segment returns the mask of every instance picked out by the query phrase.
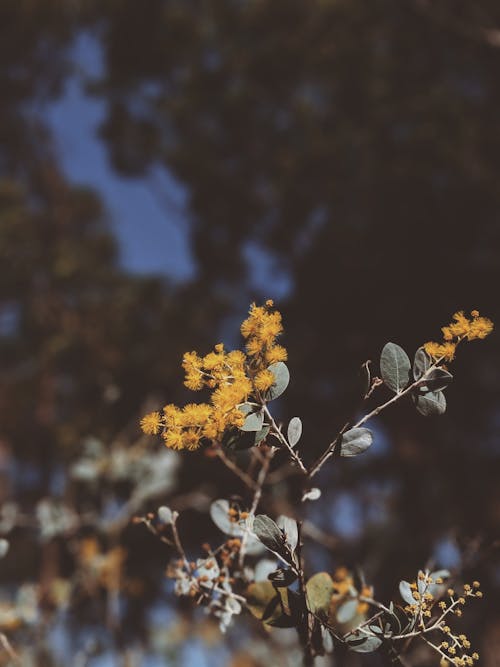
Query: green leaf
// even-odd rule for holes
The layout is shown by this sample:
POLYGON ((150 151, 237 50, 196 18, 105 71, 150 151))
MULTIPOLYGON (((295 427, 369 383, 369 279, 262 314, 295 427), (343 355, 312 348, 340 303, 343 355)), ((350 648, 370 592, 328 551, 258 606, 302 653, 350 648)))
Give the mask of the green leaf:
POLYGON ((360 454, 367 450, 371 445, 373 441, 373 437, 371 431, 365 428, 354 428, 342 434, 340 455, 344 457, 352 457, 360 454))
POLYGON ((296 624, 296 618, 295 607, 297 606, 295 594, 286 588, 275 589, 273 584, 269 581, 251 583, 247 588, 245 596, 247 601, 247 606, 251 613, 257 618, 268 625, 275 627, 294 627, 296 624))
POLYGON ((224 533, 233 537, 243 537, 244 531, 240 525, 236 521, 231 521, 229 513, 230 505, 228 501, 224 499, 218 499, 211 504, 210 509, 210 516, 217 527, 224 533))
POLYGON ((373 636, 369 636, 361 639, 356 639, 354 640, 348 639, 350 649, 356 652, 363 653, 370 653, 378 649, 382 644, 382 640, 378 637, 373 636))
POLYGON ((380 367, 382 379, 389 388, 397 393, 401 392, 409 383, 411 366, 410 361, 405 351, 395 343, 389 342, 384 347, 381 354, 380 367))
POLYGON ((256 438, 254 432, 245 432, 237 428, 233 428, 226 431, 223 436, 221 445, 226 448, 234 451, 238 451, 248 449, 255 445, 256 438))
POLYGON ((257 515, 254 519, 252 528, 254 533, 263 544, 270 550, 283 556, 288 559, 289 555, 285 545, 284 536, 277 524, 269 517, 265 515, 257 515))
POLYGON ((441 390, 436 392, 432 392, 422 395, 417 395, 415 399, 417 411, 424 416, 442 415, 446 410, 446 399, 441 390))
POLYGON ((342 624, 348 622, 357 614, 358 602, 358 598, 352 598, 341 604, 337 611, 336 617, 338 622, 342 624))
POLYGON ((235 451, 245 450, 257 445, 267 437, 270 429, 269 425, 265 425, 258 431, 243 431, 237 428, 230 429, 224 433, 221 444, 226 448, 235 451))
POLYGON ((272 572, 268 575, 268 579, 272 582, 275 588, 287 587, 294 582, 297 578, 297 574, 290 569, 280 568, 272 572))
POLYGON ((324 651, 328 654, 332 653, 334 649, 334 645, 332 636, 329 630, 325 626, 320 626, 322 640, 324 651))
POLYGON ((284 393, 289 383, 290 377, 289 370, 284 362, 278 362, 269 366, 268 369, 274 375, 275 381, 274 383, 266 393, 265 396, 266 401, 271 401, 277 398, 284 393))
POLYGON ((409 583, 409 582, 402 580, 399 585, 399 591, 402 598, 406 603, 411 605, 415 603, 415 599, 413 595, 413 592, 409 583))
POLYGON ((445 388, 452 382, 453 378, 452 374, 444 369, 438 367, 431 370, 425 378, 425 386, 421 387, 427 392, 428 391, 436 392, 441 390, 445 388))
POLYGON ((302 423, 300 417, 293 417, 290 421, 288 427, 287 433, 289 445, 293 448, 299 441, 301 437, 302 433, 302 423))
POLYGON ((263 426, 264 416, 262 410, 257 412, 248 414, 242 426, 241 425, 241 430, 245 432, 257 432, 261 430, 263 426))
POLYGON ((413 369, 413 375, 415 380, 417 381, 425 374, 432 364, 432 360, 423 347, 420 347, 415 353, 413 369))
POLYGON ((281 530, 284 534, 285 541, 289 548, 291 552, 294 552, 297 546, 298 542, 298 531, 297 522, 293 519, 284 515, 280 515, 277 520, 276 523, 281 530))
MULTIPOLYGON (((273 602, 278 606, 276 617, 281 614, 280 599, 275 589, 270 581, 262 581, 250 584, 246 591, 247 607, 254 616, 260 620, 264 620, 264 618, 269 618, 270 606, 273 602)), ((271 611, 271 618, 273 614, 271 611)))
POLYGON ((334 590, 332 577, 327 573, 323 571, 312 576, 306 583, 306 593, 308 609, 314 614, 321 613, 327 616, 329 609, 331 600, 334 590))
POLYGON ((270 425, 264 425, 262 429, 255 434, 254 444, 257 445, 265 439, 269 433, 270 429, 270 425))

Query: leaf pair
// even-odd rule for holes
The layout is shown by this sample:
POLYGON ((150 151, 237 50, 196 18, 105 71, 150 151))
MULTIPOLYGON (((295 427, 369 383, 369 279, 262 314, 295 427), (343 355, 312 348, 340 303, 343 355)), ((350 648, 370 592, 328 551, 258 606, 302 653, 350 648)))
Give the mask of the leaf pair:
POLYGON ((419 413, 425 416, 444 414, 446 408, 446 400, 442 390, 451 383, 453 376, 446 370, 440 367, 433 367, 431 359, 422 346, 417 351, 414 359, 413 370, 409 358, 405 351, 395 343, 389 342, 384 347, 381 354, 380 367, 382 379, 388 388, 398 394, 404 391, 410 383, 412 369, 414 381, 422 383, 416 387, 412 397, 419 413))

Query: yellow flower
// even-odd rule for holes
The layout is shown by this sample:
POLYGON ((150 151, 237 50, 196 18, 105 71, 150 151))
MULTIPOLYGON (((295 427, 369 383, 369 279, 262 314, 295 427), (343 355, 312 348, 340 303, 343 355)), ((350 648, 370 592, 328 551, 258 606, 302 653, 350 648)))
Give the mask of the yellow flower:
POLYGON ((265 369, 258 372, 254 380, 254 385, 258 391, 262 392, 266 391, 272 387, 275 382, 275 377, 272 372, 267 369, 265 369))
POLYGON ((140 422, 142 430, 145 434, 152 435, 156 435, 159 433, 160 427, 162 424, 161 416, 159 412, 151 412, 143 417, 140 422))
POLYGON ((424 345, 425 351, 433 358, 436 360, 441 359, 448 361, 452 361, 455 355, 456 345, 450 342, 445 342, 441 344, 434 342, 429 342, 424 345))
POLYGON ((216 344, 213 350, 203 357, 194 351, 184 353, 182 364, 185 374, 184 385, 191 390, 196 391, 206 388, 211 392, 210 401, 206 403, 191 403, 182 408, 171 404, 163 407, 163 415, 157 412, 144 416, 140 423, 145 433, 156 435, 162 430, 162 436, 166 446, 173 449, 197 449, 203 440, 221 441, 226 429, 243 426, 245 415, 238 407, 251 397, 258 398, 258 392, 265 391, 273 385, 275 378, 267 368, 270 364, 285 360, 287 356, 286 348, 276 344, 276 337, 282 333, 281 314, 273 309, 274 303, 269 299, 264 306, 251 305, 247 319, 241 324, 241 332, 246 341, 247 354, 240 350, 225 351, 223 343, 216 344))
POLYGON ((472 320, 468 336, 469 341, 476 339, 483 339, 491 333, 494 327, 493 322, 487 318, 483 317, 479 317, 479 315, 472 320))
POLYGON ((266 362, 270 365, 278 362, 287 360, 287 350, 283 347, 279 345, 272 345, 266 350, 265 357, 266 362))

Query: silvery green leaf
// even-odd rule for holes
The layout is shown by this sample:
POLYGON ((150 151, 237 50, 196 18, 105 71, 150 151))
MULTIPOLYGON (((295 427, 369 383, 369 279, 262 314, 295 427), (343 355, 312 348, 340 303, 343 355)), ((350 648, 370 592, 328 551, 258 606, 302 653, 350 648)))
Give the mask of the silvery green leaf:
POLYGON ((173 523, 174 519, 172 511, 169 507, 165 506, 161 506, 158 510, 157 514, 160 521, 164 524, 169 525, 173 523))
POLYGON ((9 542, 5 539, 1 538, 0 541, 0 558, 1 558, 5 557, 9 549, 9 542))
POLYGON ((356 615, 358 606, 358 601, 356 597, 347 601, 340 605, 337 611, 336 618, 339 623, 346 623, 352 619, 356 615))
POLYGON ((282 515, 277 518, 276 523, 285 535, 285 540, 289 548, 292 553, 294 552, 297 546, 298 540, 298 533, 297 522, 293 519, 286 516, 282 515))
POLYGON ((409 582, 402 580, 399 585, 399 591, 401 596, 406 603, 411 605, 415 604, 415 599, 413 595, 413 592, 410 586, 409 582))
POLYGON ((238 405, 238 409, 245 415, 247 415, 256 409, 257 405, 247 402, 245 402, 238 405))
POLYGON ((262 429, 257 432, 256 433, 254 439, 254 445, 257 445, 265 439, 269 433, 270 429, 270 425, 264 425, 262 429))
POLYGON ((354 428, 342 434, 340 455, 344 457, 352 457, 360 454, 367 450, 371 445, 373 441, 373 437, 371 431, 365 428, 354 428))
POLYGON ((422 395, 418 395, 415 397, 416 407, 417 411, 424 416, 442 415, 446 410, 446 399, 444 395, 441 391, 436 392, 432 392, 422 395))
POLYGON ((413 372, 414 379, 417 381, 423 376, 432 365, 432 360, 423 347, 420 347, 416 352, 414 359, 413 372))
POLYGON ((332 653, 334 649, 334 645, 332 636, 328 629, 321 624, 321 634, 324 652, 328 654, 332 653))
POLYGON ((321 490, 318 488, 314 487, 304 493, 301 500, 304 502, 307 500, 309 500, 313 501, 319 499, 321 496, 321 490))
POLYGON ((256 435, 252 432, 249 431, 245 432, 238 428, 227 429, 222 438, 222 446, 233 451, 238 451, 248 449, 252 447, 256 444, 256 435))
POLYGON ((285 544, 284 536, 276 523, 269 517, 265 515, 258 515, 254 517, 252 529, 257 537, 268 549, 285 557, 288 558, 288 553, 285 544))
POLYGON ((277 560, 273 560, 266 558, 260 560, 255 566, 253 578, 256 582, 261 581, 267 581, 269 574, 277 569, 277 560))
POLYGON ((231 521, 229 513, 230 505, 228 501, 224 499, 220 499, 212 502, 210 509, 210 516, 217 527, 224 533, 232 537, 242 537, 244 531, 240 525, 235 521, 231 521))
POLYGON ((293 417, 290 421, 288 427, 287 433, 288 437, 288 441, 291 447, 294 447, 299 441, 301 437, 302 433, 302 423, 300 417, 293 417))
POLYGON ((409 383, 411 366, 410 361, 405 351, 395 343, 389 342, 384 347, 381 354, 380 367, 382 379, 389 388, 397 393, 401 392, 409 383))
POLYGON ((348 639, 350 649, 356 652, 363 653, 368 653, 372 652, 376 650, 380 647, 382 643, 382 639, 378 637, 374 636, 370 636, 362 639, 357 638, 354 640, 348 639))
POLYGON ((284 362, 276 362, 268 367, 268 370, 274 375, 275 381, 274 383, 266 393, 265 397, 266 401, 271 401, 279 397, 286 389, 289 383, 290 377, 289 370, 284 362))
POLYGON ((444 369, 438 367, 431 370, 425 378, 425 390, 435 392, 439 391, 445 388, 452 382, 453 378, 452 374, 444 369))
POLYGON ((290 569, 283 568, 279 568, 269 574, 268 578, 273 584, 277 588, 282 587, 286 587, 290 585, 297 580, 298 575, 290 569))
POLYGON ((369 629, 375 634, 380 634, 380 635, 384 634, 384 630, 379 626, 375 624, 373 624, 369 626, 369 629))
POLYGON ((257 432, 261 430, 263 425, 264 416, 262 411, 257 412, 248 414, 241 428, 242 431, 251 432, 257 432))

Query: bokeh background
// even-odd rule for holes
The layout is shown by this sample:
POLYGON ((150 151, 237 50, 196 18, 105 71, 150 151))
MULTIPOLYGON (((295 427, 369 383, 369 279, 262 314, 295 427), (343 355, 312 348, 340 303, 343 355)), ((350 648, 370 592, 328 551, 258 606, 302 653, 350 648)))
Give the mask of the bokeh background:
MULTIPOLYGON (((27 665, 284 665, 283 649, 271 658, 264 647, 275 642, 249 621, 223 638, 203 615, 173 600, 163 571, 171 553, 129 517, 164 503, 187 512, 182 534, 190 549, 213 535, 206 514, 211 498, 244 493, 237 479, 201 452, 177 458, 139 435, 138 420, 145 410, 189 398, 182 388, 181 356, 188 349, 207 351, 217 340, 239 345, 238 326, 252 300, 274 299, 284 316, 292 382, 278 409, 283 416, 301 415, 305 424, 302 452, 309 462, 359 405, 359 368, 366 359, 377 361, 383 343, 393 339, 411 353, 422 343, 435 337, 457 309, 475 309, 500 322, 500 7, 495 0, 129 0, 4 0, 0 6, 0 399, 1 533, 12 545, 0 565, 0 623, 27 665)), ((486 599, 467 613, 466 628, 486 667, 500 664, 499 566, 500 338, 497 333, 458 352, 445 417, 425 419, 403 404, 373 423, 377 442, 363 458, 327 466, 321 476, 322 498, 306 515, 327 537, 309 550, 311 568, 362 567, 383 600, 395 595, 398 581, 431 562, 481 580, 486 599)), ((265 493, 270 512, 291 509, 296 490, 293 479, 265 493)), ((420 653, 411 665, 432 664, 420 653)), ((376 656, 354 664, 384 664, 376 656)))

